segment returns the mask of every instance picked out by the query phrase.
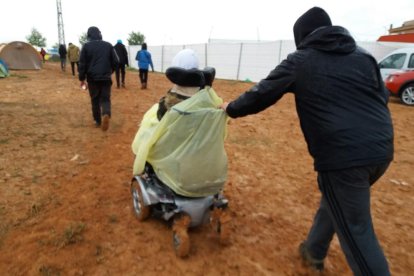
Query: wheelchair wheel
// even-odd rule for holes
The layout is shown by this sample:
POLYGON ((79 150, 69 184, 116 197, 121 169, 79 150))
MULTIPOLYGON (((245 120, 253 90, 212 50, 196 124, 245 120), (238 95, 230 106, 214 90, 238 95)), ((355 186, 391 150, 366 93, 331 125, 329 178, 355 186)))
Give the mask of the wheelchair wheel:
POLYGON ((174 220, 173 229, 173 245, 175 252, 178 257, 183 257, 181 258, 188 256, 190 249, 190 241, 189 236, 187 231, 188 229, 189 224, 191 220, 189 216, 185 215, 183 215, 174 220))
POLYGON ((136 216, 139 221, 143 221, 147 219, 149 216, 151 211, 150 206, 148 206, 144 205, 141 188, 139 184, 135 178, 131 183, 131 193, 133 202, 134 212, 136 216))

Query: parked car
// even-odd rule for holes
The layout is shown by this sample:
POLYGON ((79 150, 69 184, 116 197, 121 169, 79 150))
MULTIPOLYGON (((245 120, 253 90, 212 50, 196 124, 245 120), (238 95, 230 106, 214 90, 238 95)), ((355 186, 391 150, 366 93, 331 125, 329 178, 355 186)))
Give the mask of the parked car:
POLYGON ((401 48, 392 52, 384 57, 379 63, 382 78, 384 82, 388 75, 394 72, 401 70, 406 70, 410 69, 414 70, 414 48, 401 48))
POLYGON ((390 92, 391 95, 398 96, 404 104, 414 106, 414 70, 409 70, 407 71, 398 71, 389 75, 385 81, 385 85, 390 92))

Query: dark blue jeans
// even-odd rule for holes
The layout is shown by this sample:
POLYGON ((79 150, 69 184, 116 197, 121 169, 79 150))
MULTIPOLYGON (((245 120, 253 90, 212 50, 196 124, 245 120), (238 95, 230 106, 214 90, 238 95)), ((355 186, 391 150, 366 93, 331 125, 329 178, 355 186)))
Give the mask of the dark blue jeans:
POLYGON ((101 116, 106 115, 111 116, 111 89, 112 81, 106 81, 98 82, 88 81, 89 92, 91 99, 92 110, 92 114, 94 119, 97 124, 101 124, 101 116))
POLYGON ((390 275, 387 261, 380 246, 374 231, 371 215, 370 206, 370 188, 384 173, 390 164, 388 163, 382 165, 374 166, 359 167, 335 171, 322 172, 318 172, 318 180, 319 188, 322 194, 320 205, 307 238, 306 244, 312 256, 317 259, 324 259, 327 254, 329 246, 334 234, 336 233, 343 251, 350 267, 355 275, 373 275, 377 276, 386 275, 390 275))

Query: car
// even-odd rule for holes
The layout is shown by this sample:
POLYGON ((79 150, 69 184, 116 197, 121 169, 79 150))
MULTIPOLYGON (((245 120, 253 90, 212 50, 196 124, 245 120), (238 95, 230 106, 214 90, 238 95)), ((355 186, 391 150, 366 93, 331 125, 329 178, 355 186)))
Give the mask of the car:
POLYGON ((398 96, 401 100, 401 102, 407 105, 414 106, 414 70, 407 70, 403 71, 398 71, 391 74, 386 78, 384 83, 386 87, 389 91, 391 95, 398 96))
POLYGON ((385 81, 389 74, 401 70, 414 70, 414 48, 401 48, 392 52, 384 57, 379 63, 382 79, 385 81))

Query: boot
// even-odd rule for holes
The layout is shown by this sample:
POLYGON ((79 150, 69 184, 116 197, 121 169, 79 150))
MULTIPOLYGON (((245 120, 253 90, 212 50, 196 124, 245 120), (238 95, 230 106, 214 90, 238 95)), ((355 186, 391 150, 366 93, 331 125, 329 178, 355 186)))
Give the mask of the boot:
POLYGON ((147 83, 143 83, 143 89, 147 89, 147 83))
POLYGON ((299 247, 299 252, 303 262, 310 267, 315 270, 319 271, 323 271, 324 269, 324 260, 322 259, 317 259, 311 256, 311 254, 306 246, 306 242, 302 242, 299 247))
POLYGON ((102 123, 101 127, 102 131, 107 131, 109 126, 109 119, 110 119, 109 115, 106 114, 102 116, 102 123))

